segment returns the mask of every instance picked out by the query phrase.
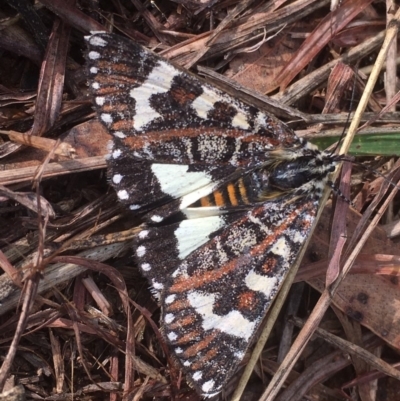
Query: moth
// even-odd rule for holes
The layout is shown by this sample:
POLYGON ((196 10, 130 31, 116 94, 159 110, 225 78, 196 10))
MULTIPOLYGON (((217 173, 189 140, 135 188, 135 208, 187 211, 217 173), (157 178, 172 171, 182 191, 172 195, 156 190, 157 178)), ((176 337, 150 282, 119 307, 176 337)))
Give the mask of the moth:
POLYGON ((147 226, 138 234, 134 251, 140 271, 148 279, 161 306, 161 331, 171 353, 187 377, 188 382, 204 397, 212 397, 221 391, 237 369, 282 283, 310 232, 329 173, 335 169, 339 158, 298 137, 288 126, 274 117, 223 92, 131 41, 113 34, 95 33, 87 38, 88 47, 87 61, 91 95, 98 117, 113 137, 108 163, 110 181, 120 201, 131 210, 142 214, 147 226))

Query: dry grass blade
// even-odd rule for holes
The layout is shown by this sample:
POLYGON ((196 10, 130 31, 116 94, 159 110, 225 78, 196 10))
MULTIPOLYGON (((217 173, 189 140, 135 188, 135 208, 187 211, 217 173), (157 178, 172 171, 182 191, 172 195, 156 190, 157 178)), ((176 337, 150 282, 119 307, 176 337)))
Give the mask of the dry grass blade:
MULTIPOLYGON (((42 178, 59 177, 57 176, 68 174, 94 170, 105 168, 106 164, 104 156, 97 156, 95 157, 91 157, 84 159, 79 159, 54 163, 48 163, 42 172, 42 178)), ((36 171, 36 167, 24 167, 26 168, 21 168, 10 171, 4 171, 0 172, 0 181, 1 185, 6 185, 24 182, 31 182, 35 171, 36 171)))
MULTIPOLYGON (((376 357, 375 355, 356 345, 339 337, 333 335, 327 331, 318 327, 315 331, 315 335, 316 334, 324 338, 324 340, 330 343, 343 351, 356 356, 359 358, 363 359, 371 366, 381 372, 385 374, 400 380, 400 371, 386 362, 381 359, 376 357)), ((296 324, 302 327, 303 323, 300 320, 296 319, 296 324)))
POLYGON ((55 149, 56 141, 49 138, 44 138, 25 134, 13 131, 4 131, 0 130, 0 134, 5 134, 9 136, 10 140, 23 145, 35 147, 35 148, 44 150, 48 152, 55 148, 54 153, 56 155, 72 158, 76 151, 70 144, 61 142, 57 144, 55 149))
POLYGON ((64 81, 66 57, 68 49, 69 27, 60 21, 56 21, 51 35, 49 41, 45 57, 45 61, 42 65, 41 75, 36 103, 34 123, 30 135, 41 136, 53 126, 60 112, 64 81))
MULTIPOLYGON (((347 236, 346 233, 346 214, 350 205, 343 199, 339 198, 335 209, 333 219, 331 239, 328 257, 330 261, 328 267, 326 277, 326 287, 329 288, 332 283, 337 279, 340 269, 340 260, 344 246, 345 246, 347 236)), ((340 180, 341 184, 340 190, 345 198, 349 200, 350 192, 351 164, 346 162, 342 168, 340 180)))

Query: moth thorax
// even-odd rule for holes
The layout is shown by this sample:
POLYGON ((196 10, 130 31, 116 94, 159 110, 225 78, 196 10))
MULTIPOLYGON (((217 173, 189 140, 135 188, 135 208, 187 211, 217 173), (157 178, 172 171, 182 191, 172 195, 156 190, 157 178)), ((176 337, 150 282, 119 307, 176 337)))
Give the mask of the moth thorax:
POLYGON ((329 173, 334 171, 335 167, 335 163, 330 160, 325 161, 308 156, 304 156, 292 161, 284 161, 274 166, 269 175, 269 187, 284 191, 288 191, 300 188, 311 181, 324 181, 329 173))

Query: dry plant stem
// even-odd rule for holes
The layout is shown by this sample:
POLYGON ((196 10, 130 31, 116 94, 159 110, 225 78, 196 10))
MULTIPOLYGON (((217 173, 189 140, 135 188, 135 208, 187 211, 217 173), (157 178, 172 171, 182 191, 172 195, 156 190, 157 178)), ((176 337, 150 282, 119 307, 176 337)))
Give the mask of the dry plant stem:
POLYGON ((60 395, 63 391, 63 389, 65 378, 64 360, 63 360, 60 342, 57 337, 53 332, 53 330, 49 329, 49 335, 52 353, 53 363, 56 382, 56 393, 60 395))
POLYGON ((304 282, 297 282, 292 285, 290 294, 285 311, 284 318, 284 326, 282 332, 281 340, 279 345, 279 349, 277 359, 277 363, 280 364, 283 360, 291 346, 293 337, 294 324, 288 320, 292 316, 296 316, 299 310, 304 292, 305 284, 304 282))
POLYGON ((10 130, 6 131, 4 130, 0 130, 0 134, 4 134, 9 136, 10 140, 23 145, 29 146, 47 151, 49 151, 53 148, 56 147, 54 154, 67 157, 71 157, 76 151, 70 144, 63 142, 59 143, 55 147, 56 140, 48 138, 34 136, 24 133, 22 133, 10 130))
MULTIPOLYGON (((340 271, 340 260, 344 246, 346 242, 346 215, 348 210, 349 204, 339 197, 338 197, 334 212, 334 217, 333 217, 331 238, 328 257, 330 261, 328 267, 326 277, 325 286, 328 287, 337 279, 340 271)), ((340 181, 342 194, 348 199, 350 195, 351 165, 347 161, 343 166, 340 181)))
MULTIPOLYGON (((374 353, 381 347, 377 345, 383 343, 378 340, 370 345, 363 339, 361 326, 359 322, 351 318, 333 305, 331 307, 339 321, 344 331, 344 337, 349 344, 359 345, 362 348, 370 348, 374 353)), ((377 380, 369 382, 359 383, 357 389, 359 399, 363 401, 373 401, 372 394, 372 388, 375 387, 373 383, 377 380)), ((369 365, 367 361, 352 354, 351 357, 351 361, 356 377, 361 376, 366 372, 370 371, 369 365)))
MULTIPOLYGON (((74 308, 71 305, 67 304, 63 307, 65 307, 67 311, 71 318, 72 323, 72 327, 74 332, 75 341, 80 359, 80 363, 83 367, 89 380, 93 382, 93 384, 96 384, 87 366, 85 355, 82 345, 81 336, 80 337, 81 331, 79 330, 78 323, 78 317, 75 312, 74 308)), ((101 386, 97 384, 99 388, 99 390, 103 390, 101 386)))
MULTIPOLYGON (((389 105, 391 101, 395 96, 396 92, 397 80, 397 67, 396 63, 397 49, 397 40, 392 41, 387 54, 386 61, 387 69, 386 67, 385 80, 386 104, 389 105)), ((387 18, 387 27, 391 23, 394 11, 397 7, 393 0, 386 0, 387 18)), ((393 221, 394 215, 393 204, 390 204, 385 214, 385 222, 393 221)), ((392 104, 389 111, 396 111, 396 104, 392 104)), ((393 164, 393 160, 391 160, 388 166, 389 168, 393 164)))
POLYGON ((6 381, 9 375, 10 370, 16 354, 18 345, 25 329, 28 317, 32 304, 32 303, 35 298, 37 291, 39 279, 39 274, 34 274, 28 279, 25 289, 25 294, 23 297, 23 301, 21 313, 15 333, 11 344, 7 354, 2 365, 0 369, 0 392, 2 392, 6 381))
MULTIPOLYGON (((393 114, 395 112, 392 112, 393 108, 395 108, 400 99, 400 91, 399 91, 395 94, 394 94, 392 98, 387 100, 387 104, 386 105, 377 115, 375 112, 371 119, 368 119, 368 120, 365 124, 358 128, 359 134, 363 134, 365 130, 366 127, 368 127, 374 123, 387 113, 389 113, 393 114)), ((374 131, 378 127, 373 127, 374 131)), ((398 119, 396 123, 394 124, 398 124, 398 119)), ((398 127, 395 127, 397 130, 398 131, 398 127)))
MULTIPOLYGON (((325 289, 308 320, 296 339, 290 351, 282 364, 280 369, 272 379, 260 400, 265 401, 273 401, 283 384, 286 378, 304 349, 307 343, 318 326, 324 314, 330 305, 333 295, 343 279, 344 279, 356 257, 367 239, 370 232, 377 224, 380 218, 380 215, 394 195, 392 193, 370 225, 371 228, 364 233, 360 240, 358 245, 351 254, 344 266, 343 270, 331 289, 325 289)), ((361 116, 365 109, 386 57, 387 51, 392 40, 396 37, 398 29, 398 22, 400 18, 400 10, 398 10, 386 34, 385 40, 379 53, 363 94, 361 98, 355 115, 341 149, 341 153, 347 153, 353 137, 360 122, 361 116)), ((328 195, 328 191, 321 202, 324 204, 328 195)))
MULTIPOLYGON (((42 172, 42 178, 49 178, 67 174, 89 171, 106 168, 105 156, 95 156, 86 158, 71 160, 55 163, 48 163, 44 168, 42 172)), ((36 170, 37 166, 33 166, 31 167, 18 168, 12 170, 0 171, 0 185, 6 185, 15 184, 21 182, 30 182, 36 170)))
POLYGON ((339 394, 327 394, 327 388, 322 387, 321 384, 334 374, 350 365, 348 356, 339 351, 335 351, 313 362, 310 366, 306 367, 302 373, 295 379, 291 380, 291 382, 285 390, 281 392, 276 401, 292 401, 315 400, 322 399, 331 401, 339 399, 341 401, 343 401, 343 397, 337 397, 339 394))
MULTIPOLYGON (((315 335, 316 334, 330 344, 342 350, 343 351, 355 356, 365 361, 369 365, 381 372, 385 374, 400 380, 400 371, 388 363, 377 357, 375 355, 361 347, 351 342, 334 335, 327 331, 318 327, 315 331, 315 335)), ((304 323, 304 320, 297 318, 292 318, 297 326, 301 328, 304 323)))
POLYGON ((347 258, 351 250, 353 250, 356 245, 358 238, 360 238, 361 234, 368 225, 372 216, 376 213, 376 209, 388 191, 390 187, 395 188, 390 184, 399 180, 400 164, 400 159, 393 167, 388 177, 388 181, 383 182, 380 189, 378 193, 374 198, 371 203, 364 212, 356 227, 352 237, 348 245, 346 253, 344 257, 347 258))
POLYGON ((9 261, 5 254, 0 250, 0 266, 3 270, 13 282, 15 286, 22 288, 22 276, 21 271, 15 268, 9 261))
MULTIPOLYGON (((388 105, 396 93, 397 73, 397 65, 396 61, 397 51, 397 41, 392 41, 387 54, 386 63, 385 84, 386 100, 388 105)), ((386 0, 387 15, 387 20, 388 28, 393 18, 393 13, 397 6, 393 0, 386 0)), ((391 105, 390 111, 396 111, 395 105, 391 105)))

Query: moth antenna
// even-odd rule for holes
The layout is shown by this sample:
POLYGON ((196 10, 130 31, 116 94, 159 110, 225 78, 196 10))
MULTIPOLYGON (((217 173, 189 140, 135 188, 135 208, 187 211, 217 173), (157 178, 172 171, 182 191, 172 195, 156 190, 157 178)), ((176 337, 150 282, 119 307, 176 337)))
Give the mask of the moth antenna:
MULTIPOLYGON (((354 157, 345 155, 337 155, 333 156, 335 160, 343 162, 345 161, 350 162, 355 165, 359 166, 366 171, 370 172, 376 176, 381 178, 391 186, 396 189, 400 190, 400 186, 394 182, 389 178, 385 175, 376 170, 364 165, 363 163, 357 161, 354 157)), ((351 206, 353 207, 355 206, 350 199, 343 195, 339 188, 336 184, 331 181, 326 182, 332 189, 334 193, 340 197, 351 206)))
POLYGON ((334 193, 341 198, 344 202, 348 203, 351 207, 355 207, 354 203, 350 200, 352 199, 347 198, 336 184, 330 180, 328 180, 327 183, 327 185, 329 185, 334 193))
POLYGON ((359 166, 365 170, 373 174, 378 177, 383 178, 385 182, 386 182, 391 186, 396 189, 400 190, 400 186, 399 185, 395 183, 386 176, 390 174, 390 172, 387 173, 387 175, 383 174, 378 171, 367 166, 366 166, 360 162, 353 160, 352 163, 359 166))

